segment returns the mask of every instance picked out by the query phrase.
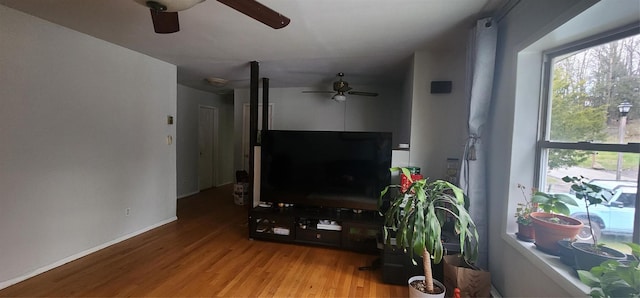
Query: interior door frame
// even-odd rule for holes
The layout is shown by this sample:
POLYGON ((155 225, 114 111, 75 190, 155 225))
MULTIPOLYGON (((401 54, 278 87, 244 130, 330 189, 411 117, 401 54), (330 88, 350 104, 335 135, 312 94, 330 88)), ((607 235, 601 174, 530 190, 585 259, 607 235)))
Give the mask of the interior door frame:
MULTIPOLYGON (((219 186, 218 182, 219 154, 219 112, 217 107, 206 105, 198 105, 198 129, 199 131, 200 125, 200 113, 201 109, 208 109, 212 110, 212 121, 211 125, 212 145, 212 160, 211 164, 212 174, 212 187, 216 187, 219 186)), ((198 157, 198 191, 202 190, 201 189, 200 176, 200 160, 199 156, 200 152, 200 135, 198 131, 198 144, 196 153, 198 157)))

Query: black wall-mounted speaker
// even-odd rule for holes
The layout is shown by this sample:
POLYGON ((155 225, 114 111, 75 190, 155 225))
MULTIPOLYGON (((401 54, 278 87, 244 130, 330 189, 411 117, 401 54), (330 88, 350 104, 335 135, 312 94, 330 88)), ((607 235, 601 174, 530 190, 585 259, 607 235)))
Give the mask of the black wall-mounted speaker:
POLYGON ((451 93, 452 87, 452 81, 431 81, 431 93, 434 94, 442 94, 451 93))

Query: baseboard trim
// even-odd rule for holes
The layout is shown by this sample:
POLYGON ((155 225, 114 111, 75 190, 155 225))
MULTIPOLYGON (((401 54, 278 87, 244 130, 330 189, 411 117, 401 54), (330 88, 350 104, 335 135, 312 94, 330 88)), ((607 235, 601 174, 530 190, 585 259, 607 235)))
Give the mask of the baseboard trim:
POLYGON ((233 181, 225 181, 220 183, 215 187, 220 187, 225 186, 229 184, 233 184, 235 182, 233 181))
POLYGON ((0 290, 8 287, 45 272, 65 264, 83 257, 100 250, 123 241, 141 234, 156 228, 177 220, 176 216, 170 218, 126 235, 120 237, 113 240, 78 253, 43 267, 37 269, 22 276, 11 279, 11 280, 0 282, 0 290))
POLYGON ((198 190, 196 191, 185 194, 183 194, 177 197, 177 199, 181 199, 187 197, 197 194, 201 191, 198 190))

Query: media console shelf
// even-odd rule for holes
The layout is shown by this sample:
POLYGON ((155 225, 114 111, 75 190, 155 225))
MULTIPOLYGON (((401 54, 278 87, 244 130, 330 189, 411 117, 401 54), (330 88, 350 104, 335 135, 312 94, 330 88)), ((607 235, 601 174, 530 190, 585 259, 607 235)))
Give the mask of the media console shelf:
POLYGON ((360 213, 356 213, 349 209, 309 207, 303 207, 296 206, 283 208, 257 207, 249 211, 249 238, 253 239, 326 246, 368 253, 379 253, 377 246, 377 237, 381 230, 383 219, 376 211, 364 211, 360 213))

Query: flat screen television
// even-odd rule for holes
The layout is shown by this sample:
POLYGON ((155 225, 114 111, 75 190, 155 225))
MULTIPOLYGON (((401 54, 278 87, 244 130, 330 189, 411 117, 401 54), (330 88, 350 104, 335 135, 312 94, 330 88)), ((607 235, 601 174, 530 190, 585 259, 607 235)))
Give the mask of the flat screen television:
POLYGON ((391 132, 351 132, 270 130, 262 132, 261 141, 261 165, 260 200, 266 202, 300 204, 298 205, 369 210, 377 210, 377 203, 380 191, 390 183, 391 149, 391 132))

